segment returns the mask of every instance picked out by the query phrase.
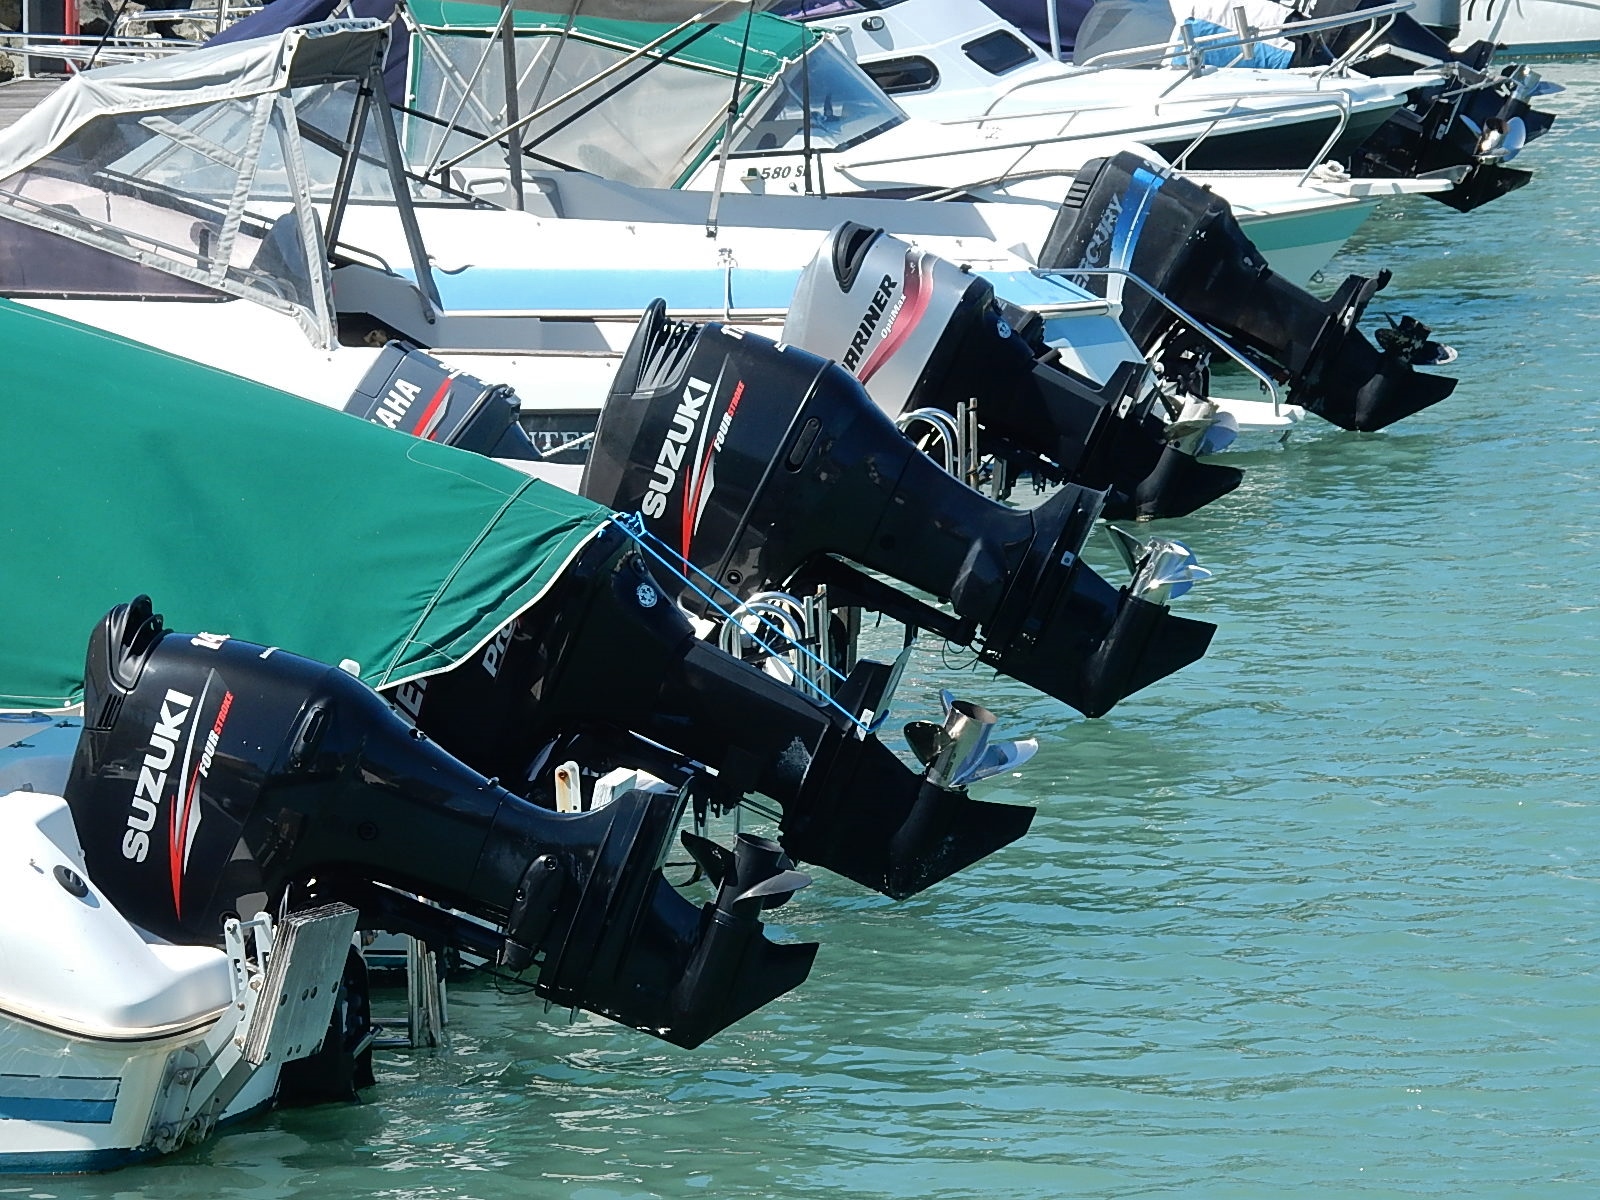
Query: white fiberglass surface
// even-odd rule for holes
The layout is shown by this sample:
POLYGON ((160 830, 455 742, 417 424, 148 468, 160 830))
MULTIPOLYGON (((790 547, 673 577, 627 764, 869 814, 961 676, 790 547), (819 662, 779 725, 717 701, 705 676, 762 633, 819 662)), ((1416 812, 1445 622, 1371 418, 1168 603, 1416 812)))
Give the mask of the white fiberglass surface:
MULTIPOLYGON (((0 183, 0 218, 0 295, 45 301, 183 300, 221 302, 237 296, 296 318, 302 341, 332 346, 325 291, 327 250, 320 227, 348 157, 348 196, 360 207, 376 209, 402 246, 401 263, 408 262, 394 190, 384 159, 375 112, 369 115, 358 148, 348 156, 357 84, 348 82, 298 89, 289 96, 262 96, 145 112, 111 112, 84 123, 58 148, 0 183)), ((411 198, 436 201, 442 193, 417 183, 411 198)), ((343 238, 341 248, 369 261, 359 245, 343 238)), ((198 313, 188 306, 183 325, 192 330, 198 313)))
POLYGON ((0 1009, 53 1025, 110 1035, 135 1033, 214 1017, 233 998, 227 956, 209 947, 167 946, 137 931, 94 889, 83 899, 61 887, 50 871, 57 864, 85 873, 83 855, 68 808, 61 798, 37 792, 19 791, 3 797, 6 837, 0 859, 0 894, 9 912, 29 915, 8 930, 5 951, 9 971, 0 980, 0 1009), (70 966, 63 967, 63 947, 72 947, 70 966))

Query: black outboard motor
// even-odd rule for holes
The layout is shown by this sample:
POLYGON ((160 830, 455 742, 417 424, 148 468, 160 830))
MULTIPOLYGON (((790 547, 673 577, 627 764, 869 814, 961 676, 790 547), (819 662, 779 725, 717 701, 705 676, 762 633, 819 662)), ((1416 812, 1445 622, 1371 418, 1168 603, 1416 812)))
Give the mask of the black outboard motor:
MULTIPOLYGON (((1181 618, 1125 589, 1120 594, 1081 561, 1078 554, 1100 511, 1103 493, 1068 484, 1033 512, 1007 508, 958 482, 908 442, 843 367, 807 352, 721 327, 670 322, 659 302, 647 312, 617 373, 584 475, 583 494, 620 510, 638 510, 675 557, 743 596, 803 579, 826 582, 836 603, 874 609, 964 644, 981 637, 980 659, 1092 716, 1102 715, 1122 698, 1202 657, 1215 626, 1181 618), (838 560, 844 559, 951 602, 954 618, 838 560)), ((688 591, 679 599, 692 610, 706 611, 704 598, 688 591)))
MULTIPOLYGON (((1088 163, 1078 174, 1038 257, 1041 269, 1121 267, 1132 272, 1178 306, 1232 340, 1240 348, 1276 365, 1288 380, 1290 399, 1345 430, 1376 431, 1444 399, 1454 390, 1454 379, 1417 373, 1415 365, 1437 362, 1451 353, 1428 339, 1428 329, 1409 317, 1377 334, 1380 351, 1354 327, 1369 300, 1389 279, 1387 271, 1372 280, 1352 275, 1326 303, 1274 274, 1262 255, 1243 233, 1224 199, 1140 155, 1127 152, 1088 163)), ((1181 319, 1131 284, 1123 292, 1122 321, 1135 342, 1149 352, 1181 319)), ((1083 276, 1084 285, 1103 294, 1109 285, 1106 276, 1083 276)))
MULTIPOLYGON (((1411 91, 1405 104, 1344 161, 1354 176, 1418 177, 1447 171, 1456 181, 1454 187, 1431 197, 1459 211, 1469 211, 1524 185, 1532 178, 1531 172, 1506 166, 1524 144, 1546 133, 1556 118, 1532 107, 1531 101, 1553 87, 1523 65, 1507 65, 1495 77, 1489 66, 1495 47, 1484 40, 1458 52, 1406 13, 1386 18, 1381 42, 1350 65, 1374 78, 1436 70, 1442 77, 1436 85, 1411 91)), ((1333 30, 1297 36, 1296 66, 1333 62, 1367 32, 1366 24, 1353 24, 1333 30)), ((1301 7, 1309 19, 1331 17, 1376 7, 1385 0, 1314 0, 1301 7)))
MULTIPOLYGON (((1480 42, 1460 53, 1451 50, 1447 42, 1407 13, 1385 17, 1381 41, 1350 65, 1365 76, 1382 77, 1415 73, 1418 69, 1459 61, 1480 69, 1489 63, 1494 47, 1480 42)), ((1364 22, 1357 22, 1327 30, 1289 35, 1296 45, 1293 67, 1325 66, 1344 54, 1368 34, 1370 26, 1364 22)), ((1309 0, 1296 8, 1309 21, 1351 14, 1384 5, 1385 0, 1309 0)), ((1289 17, 1291 27, 1296 18, 1289 17)))
POLYGON ((1456 62, 1438 87, 1411 92, 1409 105, 1397 111, 1350 158, 1347 165, 1353 175, 1381 177, 1422 177, 1441 173, 1455 180, 1451 188, 1431 197, 1458 211, 1467 212, 1529 183, 1533 172, 1506 165, 1526 143, 1550 130, 1555 116, 1532 108, 1530 100, 1541 91, 1540 76, 1523 66, 1507 66, 1499 78, 1456 62))
POLYGON ((893 420, 927 406, 953 414, 962 402, 975 401, 980 430, 979 449, 1006 459, 1014 476, 1030 470, 1049 482, 1070 481, 1107 494, 1104 517, 1182 517, 1234 489, 1243 477, 1240 470, 1201 462, 1168 441, 1165 416, 1145 364, 1129 362, 1102 386, 1064 367, 1043 339, 1041 318, 998 299, 990 282, 876 229, 849 222, 833 231, 800 278, 783 328, 782 341, 840 362, 893 420))
POLYGON ((597 812, 562 816, 533 805, 462 765, 394 713, 377 694, 343 671, 275 649, 206 634, 190 637, 166 631, 145 596, 110 611, 91 636, 86 669, 84 729, 65 790, 93 877, 132 922, 174 942, 215 940, 225 916, 270 905, 290 886, 313 880, 317 897, 353 901, 375 925, 431 937, 446 936, 519 969, 539 959, 536 993, 560 1004, 582 1007, 688 1048, 804 981, 818 947, 769 943, 750 903, 801 885, 805 878, 746 871, 743 890, 696 910, 658 871, 682 804, 673 796, 632 790, 597 812), (416 900, 408 892, 477 917, 487 928, 416 900))
POLYGON ((520 399, 508 385, 491 385, 451 368, 406 341, 391 341, 385 346, 357 386, 343 410, 371 422, 423 438, 493 457, 537 461, 543 458, 518 422, 520 399))
POLYGON ((961 788, 968 779, 942 780, 929 770, 919 776, 845 714, 881 709, 889 671, 882 664, 863 662, 835 696, 839 708, 812 699, 696 637, 693 626, 656 581, 643 557, 614 525, 591 541, 543 599, 475 659, 396 693, 395 700, 431 736, 464 761, 509 781, 526 781, 537 754, 559 733, 583 732, 596 744, 618 746, 636 735, 716 772, 709 799, 725 810, 753 791, 779 801, 781 842, 790 854, 897 898, 915 893, 1022 836, 1032 819, 1031 808, 974 801, 961 788))

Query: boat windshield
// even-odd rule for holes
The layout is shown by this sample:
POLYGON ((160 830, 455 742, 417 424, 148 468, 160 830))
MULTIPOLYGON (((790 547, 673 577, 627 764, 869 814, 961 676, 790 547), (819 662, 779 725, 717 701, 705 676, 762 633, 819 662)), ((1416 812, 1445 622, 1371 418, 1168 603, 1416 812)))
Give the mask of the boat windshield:
MULTIPOLYGON (((287 126, 290 110, 270 96, 140 112, 107 112, 80 125, 56 150, 0 182, 0 216, 10 216, 30 229, 3 228, 24 254, 0 256, 0 289, 12 294, 77 294, 85 290, 74 272, 84 254, 62 251, 59 237, 131 262, 116 274, 124 287, 153 270, 179 276, 191 286, 176 291, 204 296, 212 289, 249 293, 276 308, 294 308, 314 320, 319 273, 310 266, 301 223, 295 219, 287 126)), ((154 290, 174 294, 171 283, 154 290)))
MULTIPOLYGON (((735 84, 730 77, 671 59, 644 58, 586 86, 580 86, 620 64, 631 52, 628 46, 599 43, 579 37, 562 38, 559 31, 519 33, 516 40, 518 74, 517 105, 522 117, 549 105, 520 135, 528 168, 549 165, 581 170, 637 186, 667 188, 676 184, 720 125, 735 84)), ((435 119, 406 118, 406 156, 413 166, 433 169, 505 127, 505 67, 498 43, 487 37, 425 34, 417 39, 413 108, 435 119)), ((460 166, 505 169, 504 146, 494 145, 478 151, 460 166)), ((748 80, 740 85, 741 103, 755 88, 748 80)))
MULTIPOLYGON (((374 115, 367 120, 358 152, 346 156, 359 82, 348 80, 270 94, 147 111, 109 112, 90 118, 59 146, 0 184, 0 224, 0 294, 15 296, 214 299, 241 296, 295 316, 313 340, 326 345, 332 336, 327 267, 328 251, 320 231, 347 157, 351 160, 346 201, 385 206, 398 226, 399 210, 374 115)), ((410 201, 443 199, 443 193, 419 183, 412 188, 410 201)))
POLYGON ((821 41, 802 58, 790 64, 770 86, 768 95, 757 101, 752 115, 736 134, 733 155, 768 155, 776 152, 801 150, 808 142, 812 149, 846 149, 906 121, 906 115, 834 41, 821 41))

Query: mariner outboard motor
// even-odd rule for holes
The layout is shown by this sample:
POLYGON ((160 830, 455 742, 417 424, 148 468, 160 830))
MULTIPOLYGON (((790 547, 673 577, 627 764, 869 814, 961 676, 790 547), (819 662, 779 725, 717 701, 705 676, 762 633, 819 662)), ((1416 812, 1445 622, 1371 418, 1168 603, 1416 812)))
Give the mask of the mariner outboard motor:
MULTIPOLYGON (((1345 430, 1376 431, 1444 399, 1454 390, 1454 379, 1417 372, 1414 367, 1447 360, 1454 354, 1428 339, 1429 329, 1409 317, 1377 333, 1377 348, 1354 326, 1370 300, 1388 281, 1388 271, 1372 279, 1350 275, 1330 301, 1322 301, 1274 274, 1261 253, 1243 233, 1224 199, 1138 154, 1127 152, 1088 163, 1078 174, 1040 252, 1039 265, 1043 269, 1123 268, 1245 350, 1276 365, 1288 379, 1290 399, 1345 430)), ((1139 288, 1130 285, 1122 291, 1122 320, 1134 341, 1148 352, 1182 320, 1139 288)), ((1104 275, 1084 275, 1084 285, 1105 295, 1110 284, 1104 275)))
POLYGON ((1065 367, 1044 340, 1039 316, 1000 300, 986 280, 879 230, 848 222, 833 231, 802 274, 783 327, 782 341, 837 361, 860 381, 869 396, 895 421, 926 407, 954 414, 963 403, 975 403, 980 430, 979 449, 1006 459, 1013 476, 1030 470, 1048 483, 1071 482, 1107 493, 1103 516, 1148 518, 1185 516, 1235 488, 1243 477, 1238 469, 1201 462, 1168 439, 1166 415, 1145 363, 1125 362, 1101 385, 1065 367))
MULTIPOLYGON (((674 558, 743 597, 800 580, 826 583, 834 603, 873 609, 967 645, 981 640, 980 659, 1092 716, 1104 714, 1120 699, 1202 657, 1215 626, 1181 618, 1129 588, 1120 593, 1080 561, 1080 550, 1099 513, 1104 493, 1068 484, 1033 512, 1009 508, 966 487, 912 445, 841 366, 808 352, 711 324, 671 323, 658 302, 645 315, 617 373, 584 475, 583 494, 623 511, 638 510, 674 558), (859 570, 877 572, 950 602, 954 618, 859 570)), ((693 611, 706 612, 705 597, 688 590, 678 599, 693 611)))
POLYGON ((767 941, 756 914, 768 899, 804 884, 804 876, 749 870, 715 902, 698 909, 671 887, 658 868, 677 824, 681 802, 674 796, 631 790, 596 812, 565 816, 537 807, 464 766, 394 713, 377 694, 343 671, 279 650, 208 634, 189 636, 166 631, 144 596, 109 612, 91 636, 86 667, 84 725, 66 791, 91 873, 131 921, 173 942, 204 943, 217 937, 224 917, 269 906, 292 884, 356 904, 374 926, 454 941, 519 969, 539 960, 536 993, 556 1003, 585 1008, 688 1048, 804 981, 818 947, 767 941), (416 900, 415 895, 470 915, 476 923, 416 900))
POLYGON ((661 776, 687 761, 715 769, 708 799, 724 811, 754 792, 781 805, 780 841, 795 859, 825 867, 897 899, 915 893, 1021 837, 1032 820, 1033 809, 972 800, 963 787, 991 773, 984 763, 954 776, 910 769, 850 715, 883 711, 890 672, 885 664, 862 662, 830 702, 813 699, 696 637, 693 625, 662 588, 636 544, 613 524, 594 537, 541 601, 468 663, 396 691, 394 701, 458 758, 519 787, 528 780, 543 749, 560 734, 583 733, 591 747, 624 747, 629 759, 670 750, 666 767, 640 763, 661 776))

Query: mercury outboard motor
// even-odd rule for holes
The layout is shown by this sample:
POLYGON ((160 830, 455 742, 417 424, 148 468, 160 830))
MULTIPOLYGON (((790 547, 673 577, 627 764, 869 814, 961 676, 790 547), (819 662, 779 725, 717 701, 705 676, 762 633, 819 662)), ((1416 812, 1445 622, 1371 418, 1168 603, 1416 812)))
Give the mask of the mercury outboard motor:
POLYGON ((143 596, 112 610, 96 627, 88 649, 82 734, 65 791, 93 877, 132 922, 176 943, 216 939, 224 917, 272 905, 290 885, 313 886, 317 897, 355 902, 366 920, 399 931, 452 939, 518 968, 539 960, 536 993, 690 1047, 804 981, 818 947, 768 942, 756 914, 765 902, 806 882, 772 862, 769 874, 748 869, 712 903, 696 910, 658 870, 678 820, 681 801, 670 795, 631 790, 596 812, 565 816, 537 807, 464 766, 394 713, 377 694, 343 671, 278 650, 214 635, 170 633, 143 596), (406 892, 471 915, 479 924, 427 905, 406 892))
POLYGON ((1013 476, 1031 470, 1048 482, 1069 481, 1107 492, 1104 517, 1183 517, 1237 487, 1242 471, 1202 462, 1168 441, 1166 420, 1144 362, 1127 362, 1101 386, 1061 365, 1043 338, 1041 318, 998 299, 988 281, 879 230, 848 222, 834 230, 802 274, 783 327, 782 341, 838 361, 860 381, 867 393, 894 421, 925 407, 955 414, 960 403, 974 402, 980 429, 979 450, 1006 458, 1013 476))
POLYGON ((963 788, 988 772, 976 769, 951 777, 929 769, 918 775, 851 717, 883 710, 890 668, 868 661, 859 665, 830 703, 813 699, 696 637, 692 624, 657 581, 639 549, 613 524, 594 537, 539 603, 468 663, 395 692, 395 700, 430 735, 465 762, 521 786, 543 748, 560 734, 583 733, 589 745, 617 747, 639 736, 683 762, 714 768, 708 799, 725 811, 753 792, 781 805, 780 841, 795 859, 822 866, 897 899, 915 893, 1023 836, 1034 810, 972 800, 963 788))
MULTIPOLYGON (((1091 161, 1079 172, 1042 248, 1038 266, 1070 273, 1076 268, 1124 268, 1245 350, 1274 363, 1288 379, 1290 399, 1345 430, 1376 431, 1444 399, 1454 390, 1454 379, 1418 373, 1414 367, 1447 360, 1454 354, 1428 339, 1429 330, 1411 317, 1377 332, 1377 349, 1354 327, 1369 301, 1388 281, 1388 271, 1372 279, 1350 275, 1331 301, 1322 301, 1274 274, 1261 253, 1243 233, 1224 199, 1136 153, 1091 161)), ((1149 352, 1181 319, 1136 286, 1122 292, 1122 321, 1135 342, 1149 352)), ((1105 295, 1109 284, 1106 276, 1082 276, 1084 285, 1105 295)))
MULTIPOLYGON (((841 366, 816 355, 713 324, 671 323, 658 301, 645 315, 616 375, 584 477, 583 494, 620 510, 638 510, 675 559, 744 597, 804 578, 827 583, 835 603, 870 608, 964 644, 979 642, 982 661, 1091 715, 1203 656, 1215 626, 1182 618, 1126 589, 1120 593, 1080 561, 1079 553, 1100 511, 1104 493, 1069 484, 1034 511, 1017 510, 988 499, 955 479, 912 445, 841 366), (875 571, 950 602, 954 618, 858 570, 875 571)), ((678 599, 693 611, 706 611, 704 597, 688 590, 678 599)))

